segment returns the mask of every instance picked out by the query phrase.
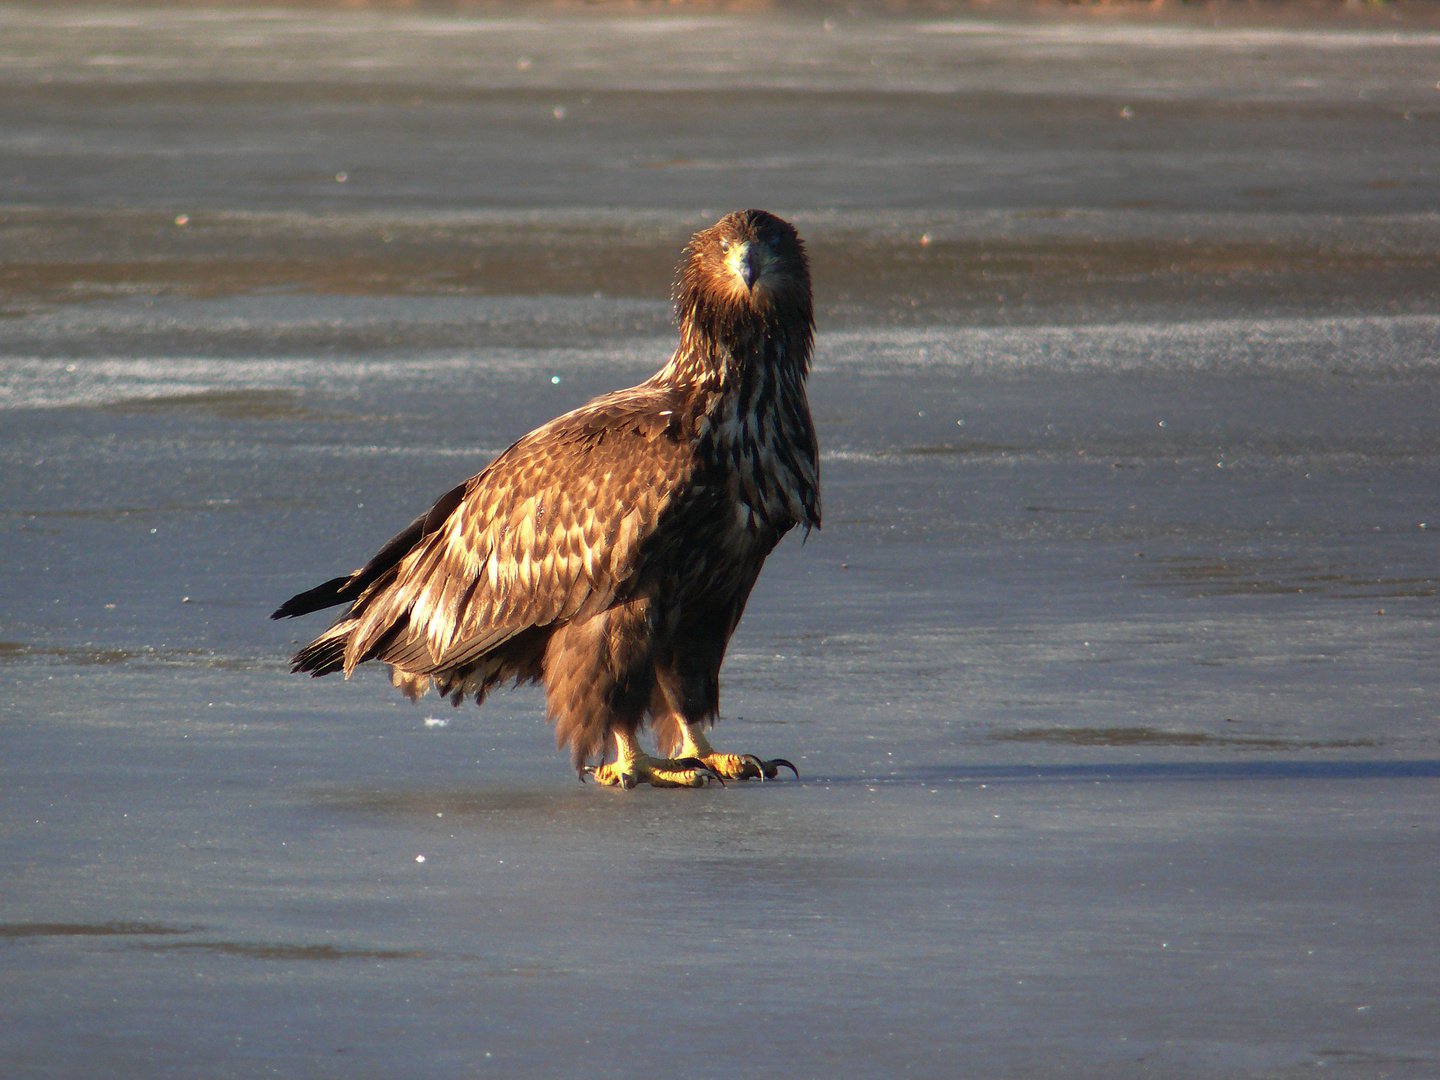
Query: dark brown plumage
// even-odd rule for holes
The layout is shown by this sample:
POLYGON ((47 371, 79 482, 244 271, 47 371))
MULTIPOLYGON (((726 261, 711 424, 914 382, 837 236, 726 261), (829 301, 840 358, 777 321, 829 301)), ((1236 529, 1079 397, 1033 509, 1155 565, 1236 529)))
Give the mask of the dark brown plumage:
POLYGON ((774 776, 776 762, 713 752, 703 734, 718 714, 720 662, 766 556, 791 528, 820 526, 817 445, 804 389, 814 335, 810 283, 804 247, 792 225, 762 210, 736 211, 692 238, 683 255, 674 292, 681 342, 670 362, 641 385, 602 396, 524 436, 479 474, 447 493, 361 569, 290 599, 272 617, 294 616, 348 601, 351 607, 331 628, 295 655, 294 670, 320 676, 375 659, 391 665, 393 683, 414 699, 433 685, 457 704, 467 695, 480 701, 501 681, 543 681, 559 746, 569 745, 576 767, 612 746, 616 762, 590 772, 606 783, 701 784, 712 776, 774 776), (662 749, 681 758, 662 762, 638 751, 635 733, 648 718, 662 749))

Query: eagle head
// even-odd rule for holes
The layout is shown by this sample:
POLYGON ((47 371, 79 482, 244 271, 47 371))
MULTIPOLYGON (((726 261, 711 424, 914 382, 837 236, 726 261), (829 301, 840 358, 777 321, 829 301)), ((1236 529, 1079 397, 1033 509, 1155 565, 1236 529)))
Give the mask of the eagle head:
POLYGON ((809 270, 803 243, 793 225, 763 210, 749 209, 728 214, 711 227, 695 234, 684 251, 675 289, 677 311, 683 330, 696 331, 716 342, 732 345, 753 336, 799 335, 807 341, 814 327, 809 270))

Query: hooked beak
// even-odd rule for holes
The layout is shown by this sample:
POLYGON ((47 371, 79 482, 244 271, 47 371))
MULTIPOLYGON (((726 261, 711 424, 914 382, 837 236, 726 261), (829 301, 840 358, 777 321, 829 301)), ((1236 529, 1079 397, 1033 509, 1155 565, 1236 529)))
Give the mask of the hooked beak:
POLYGON ((753 287, 760 274, 760 254, 754 246, 746 244, 740 268, 740 275, 749 289, 753 287))
POLYGON ((731 270, 743 281, 747 289, 752 289, 761 274, 763 261, 763 253, 757 245, 747 242, 732 248, 728 260, 731 270))

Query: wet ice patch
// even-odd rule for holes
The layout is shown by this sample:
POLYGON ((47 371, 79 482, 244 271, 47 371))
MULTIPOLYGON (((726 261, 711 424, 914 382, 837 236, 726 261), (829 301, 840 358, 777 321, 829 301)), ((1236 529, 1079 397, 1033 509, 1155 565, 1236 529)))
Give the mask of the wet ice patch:
MULTIPOLYGON (((872 328, 824 333, 817 340, 816 371, 882 372, 897 367, 941 367, 993 374, 1049 372, 1265 372, 1299 374, 1415 374, 1440 368, 1440 316, 1411 315, 1391 317, 1248 319, 1096 326, 872 328)), ((51 358, 33 355, 0 356, 0 410, 68 406, 97 406, 223 393, 305 390, 350 393, 365 385, 402 382, 408 389, 447 388, 459 381, 533 371, 553 383, 555 371, 583 369, 654 369, 665 360, 669 343, 648 335, 603 341, 590 348, 477 347, 473 350, 423 350, 411 355, 370 355, 352 359, 302 355, 281 358, 181 356, 51 358)), ((223 331, 228 322, 193 315, 191 329, 204 333, 223 331)), ((576 323, 567 317, 557 321, 574 330, 576 323)), ((407 325, 398 311, 394 325, 407 325)), ((411 312, 422 323, 431 316, 411 312)))
POLYGON ((1366 373, 1415 373, 1440 367, 1440 316, 1415 315, 1391 317, 1363 317, 1211 320, 1177 323, 1020 327, 946 327, 841 331, 822 335, 817 350, 817 371, 842 367, 865 372, 901 365, 908 367, 956 367, 989 374, 1044 372, 1132 372, 1259 371, 1301 374, 1366 373))
POLYGON ((365 384, 402 383, 408 388, 453 386, 457 381, 519 371, 611 365, 618 367, 653 361, 657 368, 664 358, 638 344, 632 349, 488 349, 472 354, 430 354, 407 358, 348 361, 313 357, 292 359, 180 357, 108 358, 77 360, 30 357, 0 357, 0 411, 37 408, 157 405, 169 399, 196 399, 203 395, 278 393, 289 391, 351 391, 365 384))

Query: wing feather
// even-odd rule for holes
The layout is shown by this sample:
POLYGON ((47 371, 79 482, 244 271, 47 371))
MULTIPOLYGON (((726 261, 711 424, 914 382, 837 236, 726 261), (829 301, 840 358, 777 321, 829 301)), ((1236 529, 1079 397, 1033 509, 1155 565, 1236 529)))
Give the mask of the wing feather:
POLYGON ((437 674, 474 661, 522 632, 603 609, 632 586, 643 569, 647 549, 664 514, 682 498, 694 467, 689 441, 679 438, 669 412, 676 404, 668 397, 635 389, 605 397, 528 434, 472 479, 441 521, 425 520, 426 534, 397 565, 392 576, 361 597, 348 617, 354 621, 343 659, 347 673, 365 659, 379 659, 415 675, 437 674))

